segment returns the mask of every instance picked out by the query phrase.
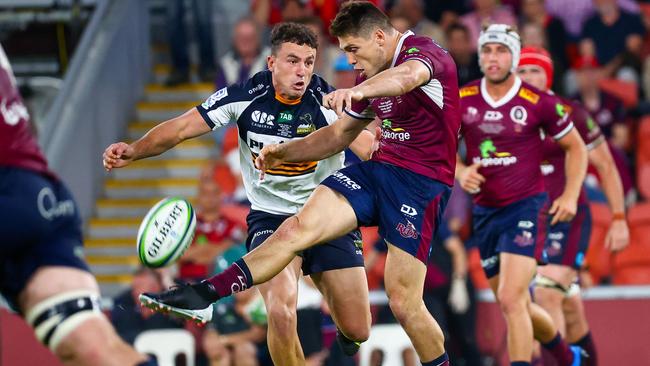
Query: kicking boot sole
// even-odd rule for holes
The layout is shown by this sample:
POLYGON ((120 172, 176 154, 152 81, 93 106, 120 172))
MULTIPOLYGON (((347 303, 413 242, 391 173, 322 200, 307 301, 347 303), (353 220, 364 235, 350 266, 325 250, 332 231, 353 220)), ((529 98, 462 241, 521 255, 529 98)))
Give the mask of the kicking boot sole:
POLYGON ((191 310, 174 307, 160 302, 148 296, 141 294, 139 298, 141 305, 154 311, 173 315, 193 322, 199 325, 203 325, 212 320, 212 306, 208 306, 207 308, 200 310, 191 310))

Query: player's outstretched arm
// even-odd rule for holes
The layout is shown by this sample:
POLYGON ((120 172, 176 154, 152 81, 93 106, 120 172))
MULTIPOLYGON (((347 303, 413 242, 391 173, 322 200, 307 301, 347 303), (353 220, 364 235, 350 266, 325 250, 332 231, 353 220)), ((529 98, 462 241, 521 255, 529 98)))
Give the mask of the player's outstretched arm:
POLYGON ((619 251, 625 248, 629 243, 629 230, 625 218, 624 193, 621 179, 616 167, 607 143, 604 141, 588 152, 589 161, 596 169, 601 179, 602 187, 609 204, 610 208, 614 214, 614 217, 605 240, 605 247, 612 251, 619 251))
POLYGON ((370 98, 394 96, 402 95, 414 89, 427 83, 431 78, 431 73, 428 67, 421 62, 416 60, 411 60, 383 71, 352 88, 348 89, 338 89, 323 97, 323 105, 335 111, 341 117, 344 115, 343 110, 351 108, 352 102, 370 98))
POLYGON ((105 150, 103 157, 103 162, 104 168, 108 171, 114 168, 120 168, 128 165, 133 161, 149 157, 158 155, 172 148, 181 142, 185 140, 205 134, 211 130, 197 110, 193 108, 182 115, 164 122, 156 126, 149 131, 141 138, 131 144, 120 142, 109 145, 105 150))
POLYGON ((556 142, 566 151, 565 167, 566 182, 563 194, 553 202, 549 212, 552 216, 551 226, 560 221, 565 222, 569 221, 575 216, 577 209, 577 202, 587 170, 587 149, 577 130, 573 129, 556 142))
POLYGON ((302 139, 293 140, 285 143, 265 146, 260 152, 255 162, 256 168, 264 171, 278 166, 284 162, 294 162, 319 161, 329 157, 342 151, 362 132, 370 120, 358 120, 346 114, 331 125, 317 130, 306 137, 302 139))

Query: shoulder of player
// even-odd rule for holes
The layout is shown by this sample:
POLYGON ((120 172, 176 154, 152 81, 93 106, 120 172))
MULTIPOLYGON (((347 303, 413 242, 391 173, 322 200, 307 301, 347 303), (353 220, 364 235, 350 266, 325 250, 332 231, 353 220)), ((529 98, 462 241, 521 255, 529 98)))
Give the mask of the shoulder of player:
POLYGON ((317 74, 313 74, 310 83, 306 89, 304 98, 315 99, 319 105, 322 105, 322 100, 323 96, 335 90, 336 89, 327 82, 327 81, 317 74))
POLYGON ((235 84, 227 88, 229 94, 231 94, 230 98, 232 102, 245 101, 250 101, 268 92, 268 88, 272 85, 271 71, 265 70, 257 73, 243 83, 235 84))
POLYGON ((523 105, 529 108, 534 109, 540 108, 542 109, 559 103, 563 104, 557 96, 542 91, 531 85, 527 83, 522 81, 520 88, 516 95, 519 102, 523 103, 523 105))
POLYGON ((466 84, 459 88, 459 93, 461 100, 471 97, 480 95, 480 79, 477 79, 466 84))

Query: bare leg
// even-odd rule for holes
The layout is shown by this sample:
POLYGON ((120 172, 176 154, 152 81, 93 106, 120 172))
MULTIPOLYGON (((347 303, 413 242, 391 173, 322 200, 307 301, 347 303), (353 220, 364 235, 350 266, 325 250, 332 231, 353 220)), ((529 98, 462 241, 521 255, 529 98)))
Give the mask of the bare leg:
POLYGON ((536 263, 533 258, 509 253, 500 253, 500 275, 490 278, 490 284, 504 315, 507 326, 507 340, 509 357, 511 362, 518 361, 530 362, 532 353, 533 339, 533 326, 529 310, 530 298, 528 291, 528 285, 535 272, 536 263))
POLYGON ((385 286, 391 309, 396 318, 407 333, 422 362, 429 362, 444 354, 444 336, 442 330, 427 309, 422 298, 426 267, 421 261, 389 243, 385 271, 385 286))
MULTIPOLYGON (((562 335, 566 335, 565 317, 563 311, 563 304, 565 297, 565 293, 558 289, 537 286, 535 289, 535 302, 541 306, 552 318, 554 323, 562 335)), ((538 268, 538 273, 555 281, 567 290, 576 276, 576 271, 571 267, 559 265, 546 265, 538 268)))
POLYGON ((311 275, 314 282, 324 296, 330 309, 332 317, 340 330, 350 340, 363 342, 368 339, 371 325, 371 317, 368 296, 368 290, 366 274, 363 267, 347 268, 327 271, 311 275))
MULTIPOLYGON (((55 350, 55 354, 65 365, 135 365, 146 360, 145 356, 138 353, 120 338, 105 317, 94 317, 86 320, 64 338, 55 350)), ((22 310, 25 314, 37 304, 55 295, 76 290, 88 290, 98 294, 98 286, 93 276, 88 272, 68 267, 52 267, 40 268, 32 277, 19 297, 19 303, 22 310)))
POLYGON ((297 332, 297 316, 296 311, 298 280, 301 273, 302 258, 296 257, 288 266, 272 279, 257 287, 263 296, 268 315, 267 343, 274 365, 305 365, 305 359, 297 332))
POLYGON ((589 328, 581 296, 578 293, 577 295, 571 296, 565 299, 563 306, 564 315, 566 320, 566 338, 569 343, 575 343, 583 337, 589 332, 589 328))

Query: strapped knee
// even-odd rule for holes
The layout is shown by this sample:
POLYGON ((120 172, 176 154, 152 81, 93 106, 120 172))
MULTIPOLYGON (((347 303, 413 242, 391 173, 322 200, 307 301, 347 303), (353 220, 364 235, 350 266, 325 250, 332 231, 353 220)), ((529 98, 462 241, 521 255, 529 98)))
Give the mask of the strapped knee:
POLYGON ((87 290, 68 292, 56 295, 46 299, 29 309, 26 315, 27 322, 31 325, 35 332, 38 339, 54 352, 62 340, 86 320, 95 317, 103 317, 100 307, 99 295, 87 290))
POLYGON ((545 276, 538 273, 535 277, 534 282, 535 286, 542 288, 552 289, 560 292, 566 297, 570 296, 569 293, 571 286, 567 287, 564 286, 550 277, 545 276))

